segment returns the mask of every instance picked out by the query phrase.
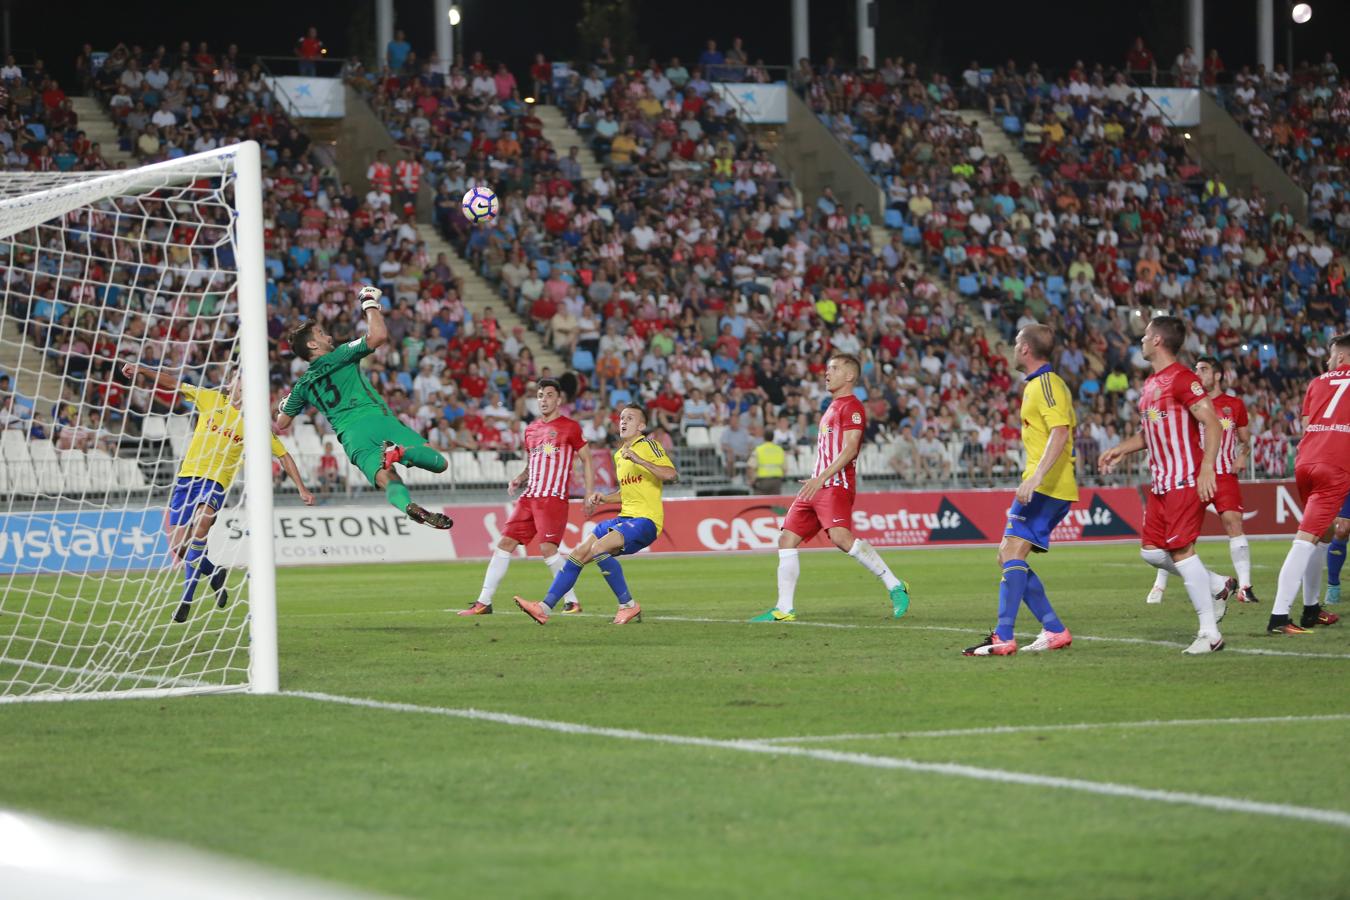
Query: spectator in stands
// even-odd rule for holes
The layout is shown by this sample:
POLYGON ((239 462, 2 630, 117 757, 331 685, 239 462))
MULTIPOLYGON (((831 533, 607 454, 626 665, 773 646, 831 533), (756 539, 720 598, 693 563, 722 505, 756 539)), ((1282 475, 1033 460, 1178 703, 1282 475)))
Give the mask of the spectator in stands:
POLYGON ((739 410, 731 413, 721 437, 720 445, 728 478, 733 480, 737 479, 753 445, 751 435, 743 424, 739 410))
POLYGON ((326 52, 323 43, 318 36, 317 28, 311 25, 304 36, 296 42, 296 54, 299 59, 298 66, 299 75, 314 77, 317 73, 317 62, 326 52))
POLYGON ((333 451, 332 441, 325 441, 323 453, 319 460, 318 471, 318 478, 320 490, 326 493, 335 491, 341 486, 341 473, 337 459, 333 451))
POLYGON ((387 46, 385 60, 389 70, 393 73, 397 74, 403 71, 411 52, 411 47, 403 30, 399 29, 395 33, 394 37, 387 46))

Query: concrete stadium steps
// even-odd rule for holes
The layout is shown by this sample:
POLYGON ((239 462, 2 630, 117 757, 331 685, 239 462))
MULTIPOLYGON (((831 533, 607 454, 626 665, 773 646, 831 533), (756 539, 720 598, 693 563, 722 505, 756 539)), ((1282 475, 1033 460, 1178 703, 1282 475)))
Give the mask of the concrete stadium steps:
POLYGON ((478 319, 486 307, 491 306, 499 312, 498 321, 508 332, 515 323, 525 326, 524 344, 529 347, 539 368, 549 366, 555 374, 570 369, 570 360, 565 360, 546 345, 542 336, 533 330, 529 322, 521 318, 491 283, 478 274, 470 263, 458 254, 455 248, 443 239, 432 224, 419 223, 417 227, 419 237, 426 242, 428 252, 433 260, 438 253, 445 253, 454 272, 463 279, 464 291, 462 299, 466 308, 478 319))
POLYGON ((93 97, 78 96, 70 98, 78 119, 78 126, 91 141, 99 143, 102 154, 112 168, 135 168, 138 164, 133 154, 120 150, 118 142, 118 129, 113 119, 93 97))
POLYGON ((18 394, 36 400, 38 410, 49 416, 52 405, 61 398, 61 375, 54 371, 40 349, 24 338, 16 322, 11 318, 0 313, 0 372, 11 376, 11 386, 18 394))
POLYGON ((569 125, 562 112, 555 107, 542 104, 535 104, 535 113, 543 124, 543 136, 554 146, 559 159, 565 158, 573 145, 580 148, 579 157, 581 164, 583 177, 589 181, 599 175, 603 167, 595 158, 583 137, 569 125))
POLYGON ((990 155, 1003 155, 1008 159, 1013 176, 1020 185, 1026 186, 1033 175, 1037 174, 1036 169, 1021 151, 1017 143, 1003 131, 1002 126, 984 111, 976 109, 961 109, 958 114, 963 121, 975 121, 985 150, 990 155))

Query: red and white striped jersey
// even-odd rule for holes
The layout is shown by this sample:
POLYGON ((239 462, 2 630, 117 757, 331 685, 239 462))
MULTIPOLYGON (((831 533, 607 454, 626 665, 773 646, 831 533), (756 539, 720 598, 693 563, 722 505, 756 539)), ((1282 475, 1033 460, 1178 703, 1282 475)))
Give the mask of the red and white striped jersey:
MULTIPOLYGON (((850 394, 843 397, 835 398, 823 414, 820 424, 817 445, 817 455, 813 476, 818 476, 830 466, 843 451, 845 432, 852 430, 863 431, 866 426, 866 414, 862 404, 854 395, 850 394)), ((857 491, 856 458, 824 483, 822 487, 841 487, 851 491, 857 491)))
POLYGON ((375 161, 369 166, 366 175, 372 187, 387 193, 392 189, 392 167, 386 162, 375 161))
POLYGON ((1297 450, 1297 466, 1327 464, 1350 472, 1350 397, 1345 396, 1350 385, 1350 369, 1340 369, 1327 372, 1313 379, 1306 390, 1301 414, 1308 422, 1297 450))
POLYGON ((528 464, 528 483, 522 497, 568 497, 568 487, 576 452, 585 445, 580 425, 573 419, 561 415, 548 422, 538 418, 526 428, 524 440, 528 464))
POLYGON ((1188 412, 1190 407, 1206 398, 1206 393, 1196 374, 1178 362, 1146 379, 1138 404, 1142 429, 1149 455, 1153 493, 1162 494, 1179 487, 1194 486, 1203 455, 1199 421, 1188 412))
MULTIPOLYGON (((1216 466, 1216 474, 1242 474, 1236 472, 1235 465, 1238 430, 1249 425, 1248 415, 1244 402, 1237 397, 1224 393, 1211 399, 1223 430, 1216 466)), ((1204 435, 1202 429, 1202 448, 1204 445, 1204 435)))
POLYGON ((398 184, 403 190, 412 193, 416 193, 419 187, 422 170, 422 165, 415 160, 399 160, 395 165, 395 172, 398 184))

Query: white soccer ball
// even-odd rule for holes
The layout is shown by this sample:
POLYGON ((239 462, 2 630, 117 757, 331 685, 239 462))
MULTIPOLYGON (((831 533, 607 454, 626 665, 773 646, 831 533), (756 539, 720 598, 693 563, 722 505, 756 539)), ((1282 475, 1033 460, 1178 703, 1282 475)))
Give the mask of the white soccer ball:
POLYGON ((498 199, 494 192, 488 187, 479 185, 472 188, 464 195, 461 206, 463 214, 471 223, 482 223, 492 219, 498 214, 498 199))
POLYGON ((1300 3, 1293 5, 1291 13, 1293 21, 1298 24, 1306 24, 1312 18, 1312 9, 1310 5, 1306 3, 1300 3))

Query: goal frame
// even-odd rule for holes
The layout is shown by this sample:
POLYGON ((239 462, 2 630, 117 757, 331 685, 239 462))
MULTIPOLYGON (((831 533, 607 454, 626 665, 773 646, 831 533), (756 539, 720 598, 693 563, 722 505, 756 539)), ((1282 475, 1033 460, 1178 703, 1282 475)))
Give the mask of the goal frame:
POLYGON ((244 473, 248 558, 248 679, 246 684, 147 688, 77 693, 47 691, 0 697, 0 703, 17 702, 166 697, 202 693, 241 692, 275 694, 279 689, 275 563, 273 517, 270 389, 262 192, 261 149, 256 141, 247 141, 180 158, 85 178, 72 178, 71 182, 0 201, 0 211, 17 213, 18 224, 0 222, 0 239, 6 239, 35 225, 23 213, 38 198, 56 202, 56 212, 41 219, 49 222, 85 205, 91 189, 108 188, 99 196, 112 197, 156 179, 171 179, 175 171, 184 170, 184 181, 194 177, 192 163, 211 158, 230 159, 234 172, 234 237, 239 326, 239 363, 241 371, 252 374, 243 379, 244 473), (61 204, 63 194, 72 198, 69 204, 61 204))

